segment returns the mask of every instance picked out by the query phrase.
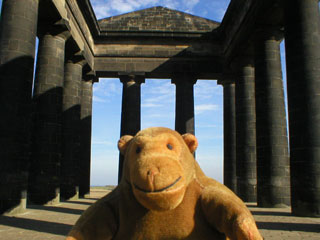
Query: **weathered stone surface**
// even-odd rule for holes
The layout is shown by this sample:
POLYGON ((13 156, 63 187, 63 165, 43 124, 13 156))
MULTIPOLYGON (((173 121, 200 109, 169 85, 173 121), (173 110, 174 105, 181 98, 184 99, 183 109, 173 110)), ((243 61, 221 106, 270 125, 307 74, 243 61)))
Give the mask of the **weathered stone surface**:
POLYGON ((64 34, 58 35, 53 35, 50 33, 46 33, 40 37, 34 92, 35 116, 35 123, 33 131, 33 150, 31 158, 30 176, 29 181, 28 196, 31 202, 36 204, 55 203, 59 203, 60 185, 60 168, 62 152, 61 146, 62 138, 62 109, 63 93, 64 71, 65 49, 65 41, 64 34))
POLYGON ((174 10, 169 9, 164 7, 159 6, 129 13, 100 20, 99 24, 102 31, 148 31, 155 32, 159 31, 170 32, 210 32, 218 27, 219 23, 211 20, 198 17, 182 12, 174 10))
POLYGON ((294 214, 304 216, 315 216, 320 217, 320 121, 320 64, 319 60, 320 56, 320 29, 318 0, 311 0, 299 1, 296 0, 292 1, 285 1, 286 16, 285 31, 285 36, 287 67, 287 78, 290 142, 290 147, 292 210, 294 214), (290 5, 291 10, 287 9, 290 5))
POLYGON ((194 85, 197 80, 194 76, 182 75, 177 75, 172 78, 172 83, 176 84, 176 92, 175 125, 175 130, 181 134, 190 133, 195 134, 194 106, 194 85))
POLYGON ((92 110, 93 86, 94 75, 85 76, 89 78, 81 82, 81 116, 80 151, 81 151, 80 158, 80 165, 78 177, 80 178, 79 187, 79 193, 80 197, 83 197, 90 192, 90 180, 91 158, 91 143, 92 121, 92 110))
POLYGON ((28 0, 24 1, 14 0, 7 0, 2 2, 2 9, 0 27, 0 100, 1 108, 0 131, 0 214, 8 210, 16 213, 25 210, 26 204, 26 196, 28 173, 28 164, 30 155, 31 131, 31 121, 32 105, 31 96, 32 90, 33 72, 37 26, 38 8, 39 0, 28 0))
MULTIPOLYGON (((144 76, 132 75, 121 75, 119 80, 123 83, 122 100, 121 123, 120 136, 129 135, 135 136, 137 132, 141 130, 141 84, 145 82, 144 76)), ((122 176, 122 172, 124 157, 120 153, 119 164, 119 170, 118 181, 120 181, 122 176)))
MULTIPOLYGON (((0 216, 0 225, 1 239, 8 240, 6 239, 41 240, 45 239, 52 240, 64 240, 67 234, 85 209, 86 209, 98 199, 109 193, 109 190, 92 188, 87 198, 63 202, 57 206, 30 206, 27 210, 27 214, 18 215, 14 217, 4 216, 0 216)), ((291 215, 290 208, 259 208, 254 204, 247 204, 255 219, 258 227, 264 239, 281 240, 318 240, 320 233, 320 219, 316 218, 296 217, 291 215)))
POLYGON ((258 206, 263 207, 278 207, 290 205, 290 193, 289 164, 286 115, 285 108, 283 86, 280 56, 280 48, 278 39, 279 35, 275 28, 262 32, 258 31, 255 43, 255 84, 257 140, 257 196, 258 206))
POLYGON ((235 64, 236 78, 236 87, 235 91, 236 101, 236 156, 237 160, 236 164, 237 180, 237 193, 243 201, 254 202, 256 201, 256 186, 257 182, 256 175, 256 122, 255 99, 255 80, 254 71, 253 56, 244 56, 246 57, 239 58, 235 64))
POLYGON ((233 191, 237 194, 237 186, 236 163, 236 120, 235 97, 235 83, 225 83, 223 86, 223 94, 224 100, 223 104, 224 108, 224 118, 223 116, 224 122, 224 179, 223 183, 233 191))
POLYGON ((79 174, 80 166, 78 163, 81 158, 80 151, 80 143, 81 121, 80 119, 81 115, 81 99, 82 87, 81 83, 82 79, 82 66, 81 62, 71 58, 65 63, 65 69, 63 93, 62 114, 62 149, 61 172, 61 185, 60 194, 63 199, 77 198, 79 194, 79 184, 81 177, 79 174))

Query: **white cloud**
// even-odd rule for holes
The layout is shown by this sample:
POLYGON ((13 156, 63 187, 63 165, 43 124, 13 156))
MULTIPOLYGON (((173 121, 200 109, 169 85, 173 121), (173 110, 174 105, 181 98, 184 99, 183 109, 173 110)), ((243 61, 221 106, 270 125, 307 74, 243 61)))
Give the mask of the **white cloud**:
POLYGON ((145 103, 141 104, 141 107, 146 108, 151 108, 160 107, 164 105, 152 103, 148 102, 150 103, 145 103))
POLYGON ((157 80, 159 81, 151 80, 149 81, 147 80, 145 85, 142 85, 142 106, 147 107, 161 107, 165 106, 169 104, 174 104, 175 98, 175 93, 174 86, 169 82, 171 81, 165 81, 157 80))
POLYGON ((222 95, 223 90, 222 86, 218 85, 217 85, 216 81, 208 80, 199 80, 195 86, 194 89, 195 93, 195 97, 199 99, 200 100, 206 100, 212 98, 213 96, 222 95))
POLYGON ((200 0, 184 0, 184 4, 189 8, 193 8, 194 7, 198 4, 200 0))
POLYGON ((213 104, 202 104, 200 105, 196 105, 195 108, 195 113, 197 114, 201 114, 208 111, 214 111, 219 110, 219 105, 213 104))
POLYGON ((179 5, 179 2, 178 1, 170 0, 163 0, 161 3, 162 6, 172 9, 177 9, 179 5))
POLYGON ((221 127, 221 126, 214 124, 204 124, 200 125, 202 124, 197 124, 197 128, 206 128, 204 129, 210 128, 214 128, 221 127))
POLYGON ((130 12, 134 10, 136 6, 135 5, 135 4, 130 3, 126 1, 120 0, 112 0, 110 4, 110 7, 114 10, 120 13, 130 12))
POLYGON ((111 16, 111 10, 109 6, 99 5, 95 6, 93 6, 95 11, 96 17, 98 19, 106 18, 107 17, 111 16))
POLYGON ((121 84, 119 79, 100 79, 99 82, 94 84, 94 86, 93 91, 95 96, 98 95, 98 97, 102 98, 104 97, 108 97, 116 95, 121 95, 122 91, 122 89, 121 84))
POLYGON ((111 16, 125 13, 135 11, 142 8, 147 7, 156 6, 154 5, 158 4, 159 0, 92 0, 92 5, 96 14, 98 20, 99 19, 109 17, 111 16))
POLYGON ((115 144, 109 141, 103 140, 97 140, 93 139, 92 142, 92 144, 97 145, 105 145, 110 146, 115 144))
POLYGON ((98 102, 103 103, 107 102, 105 99, 97 96, 93 96, 93 102, 98 102))

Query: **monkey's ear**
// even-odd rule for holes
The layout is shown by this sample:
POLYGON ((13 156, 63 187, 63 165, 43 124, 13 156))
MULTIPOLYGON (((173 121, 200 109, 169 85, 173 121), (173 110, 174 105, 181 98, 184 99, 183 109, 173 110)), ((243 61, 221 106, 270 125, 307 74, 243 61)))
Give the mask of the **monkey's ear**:
POLYGON ((182 137, 187 145, 191 153, 194 153, 196 150, 198 146, 198 142, 196 137, 192 134, 188 133, 184 134, 183 133, 182 137))
POLYGON ((125 155, 125 153, 129 144, 130 141, 132 140, 133 136, 129 135, 125 135, 121 137, 118 142, 118 148, 121 154, 124 155, 125 155))

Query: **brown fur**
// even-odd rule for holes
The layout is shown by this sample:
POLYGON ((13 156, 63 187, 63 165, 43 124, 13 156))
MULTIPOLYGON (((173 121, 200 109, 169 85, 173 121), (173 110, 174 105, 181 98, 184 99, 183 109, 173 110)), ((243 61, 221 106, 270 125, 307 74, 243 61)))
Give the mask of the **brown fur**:
POLYGON ((177 239, 193 239, 198 240, 223 239, 258 240, 262 239, 251 214, 242 201, 229 189, 211 178, 206 177, 192 156, 197 147, 197 140, 192 134, 186 134, 182 136, 176 132, 166 128, 150 128, 139 132, 135 137, 129 136, 124 136, 119 140, 118 145, 120 152, 125 155, 124 173, 120 183, 116 189, 95 203, 84 212, 71 231, 67 240, 106 240, 110 239, 121 240, 139 239, 144 240, 177 239))

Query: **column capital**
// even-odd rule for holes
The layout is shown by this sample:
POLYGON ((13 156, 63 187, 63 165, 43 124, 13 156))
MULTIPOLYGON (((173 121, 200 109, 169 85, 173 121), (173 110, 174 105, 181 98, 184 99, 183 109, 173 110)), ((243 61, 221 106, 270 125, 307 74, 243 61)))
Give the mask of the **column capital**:
POLYGON ((250 66, 254 67, 254 55, 248 54, 246 55, 239 55, 233 58, 230 64, 230 67, 234 73, 238 72, 239 68, 246 66, 250 66))
POLYGON ((255 41, 264 40, 271 40, 280 41, 282 40, 284 36, 284 32, 281 26, 277 25, 260 25, 258 26, 257 26, 254 32, 254 36, 255 41))
POLYGON ((61 37, 62 39, 66 40, 71 36, 70 29, 71 28, 68 20, 64 19, 60 19, 60 20, 54 23, 45 22, 39 25, 38 28, 38 34, 41 36, 49 34, 53 36, 61 37))
POLYGON ((94 75, 86 74, 88 75, 83 75, 82 79, 84 82, 88 82, 89 84, 89 82, 93 84, 97 82, 98 82, 98 77, 97 77, 94 75))
POLYGON ((81 65, 79 66, 84 67, 87 63, 87 62, 83 54, 83 51, 80 51, 72 55, 66 55, 66 63, 71 63, 81 65))
POLYGON ((219 79, 218 80, 218 84, 223 86, 233 84, 235 83, 235 78, 236 78, 234 74, 233 73, 229 73, 227 74, 223 74, 221 78, 219 79))
POLYGON ((197 78, 191 74, 175 74, 172 76, 171 83, 174 84, 190 84, 194 85, 197 81, 197 78))
POLYGON ((83 70, 82 77, 85 82, 87 82, 91 81, 93 83, 100 81, 99 80, 98 76, 96 76, 96 71, 92 69, 91 68, 87 62, 86 63, 83 67, 83 70))
POLYGON ((140 84, 145 83, 145 76, 143 75, 133 75, 135 74, 121 75, 119 73, 119 78, 122 83, 126 83, 131 82, 136 84, 140 84))

